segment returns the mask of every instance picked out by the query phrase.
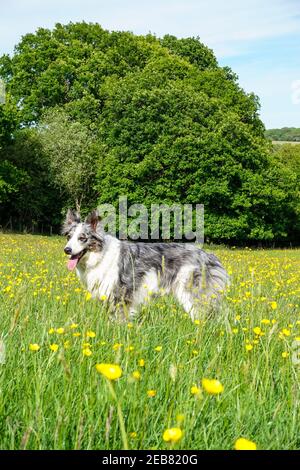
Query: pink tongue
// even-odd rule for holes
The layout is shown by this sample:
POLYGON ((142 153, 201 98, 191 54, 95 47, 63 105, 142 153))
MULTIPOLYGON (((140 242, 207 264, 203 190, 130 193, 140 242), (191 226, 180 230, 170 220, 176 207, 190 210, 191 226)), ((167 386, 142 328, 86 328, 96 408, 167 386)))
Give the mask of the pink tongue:
POLYGON ((78 262, 78 258, 74 258, 76 259, 69 259, 67 266, 70 271, 74 270, 78 262))

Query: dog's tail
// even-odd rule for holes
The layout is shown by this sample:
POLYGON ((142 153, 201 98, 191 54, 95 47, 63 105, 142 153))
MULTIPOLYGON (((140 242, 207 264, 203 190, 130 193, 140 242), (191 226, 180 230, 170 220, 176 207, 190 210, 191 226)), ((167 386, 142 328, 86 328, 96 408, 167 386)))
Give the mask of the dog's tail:
POLYGON ((228 274, 218 258, 213 254, 208 253, 205 265, 205 285, 204 292, 207 298, 218 301, 224 292, 226 288, 229 284, 230 279, 228 274))

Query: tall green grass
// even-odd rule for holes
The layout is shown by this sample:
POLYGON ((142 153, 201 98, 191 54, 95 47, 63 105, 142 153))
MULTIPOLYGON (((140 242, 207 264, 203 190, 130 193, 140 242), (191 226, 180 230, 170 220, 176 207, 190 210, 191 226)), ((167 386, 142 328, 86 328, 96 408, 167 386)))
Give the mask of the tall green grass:
POLYGON ((214 318, 193 323, 172 298, 154 299, 144 308, 138 320, 131 324, 110 322, 104 302, 89 300, 75 275, 66 271, 62 239, 19 235, 0 235, 0 336, 5 347, 5 363, 0 364, 0 449, 119 449, 123 446, 115 402, 111 397, 105 378, 96 373, 95 363, 119 363, 124 375, 113 385, 122 409, 129 446, 134 449, 161 449, 168 448, 162 437, 165 428, 178 426, 185 432, 175 448, 190 449, 232 449, 237 438, 244 437, 255 442, 259 449, 297 449, 300 445, 299 387, 300 366, 296 353, 300 345, 299 288, 300 251, 295 250, 264 251, 217 249, 217 253, 231 274, 232 284, 214 318), (217 397, 203 391, 193 396, 190 389, 194 384, 200 388, 203 377, 220 379, 225 391, 217 397), (30 351, 29 344, 40 345, 39 351, 30 351), (56 353, 50 350, 51 343, 60 345, 56 353), (140 379, 132 378, 133 371, 140 371, 140 379), (252 330, 256 327, 262 328, 261 337, 252 330), (92 355, 85 356, 82 349, 91 349, 92 355), (94 338, 87 338, 88 331, 97 333, 94 338), (147 396, 150 389, 157 393, 154 397, 147 396), (57 328, 64 328, 64 334, 56 333, 57 328), (246 351, 247 344, 254 348, 246 351), (145 366, 139 365, 142 358, 145 366))

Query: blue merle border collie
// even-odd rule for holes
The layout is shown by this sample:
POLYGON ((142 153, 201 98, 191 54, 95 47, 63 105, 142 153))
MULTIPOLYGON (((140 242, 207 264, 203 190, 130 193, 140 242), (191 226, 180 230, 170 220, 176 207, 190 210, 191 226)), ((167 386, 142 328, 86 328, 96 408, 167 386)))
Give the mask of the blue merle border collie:
POLYGON ((64 250, 69 257, 68 266, 69 271, 75 269, 82 283, 94 298, 106 299, 112 314, 117 318, 121 320, 134 317, 140 306, 146 303, 153 294, 173 294, 193 320, 199 317, 202 310, 207 310, 207 306, 213 306, 223 293, 229 278, 227 273, 221 263, 215 255, 206 252, 199 248, 193 243, 151 243, 122 241, 106 233, 102 227, 97 210, 92 211, 82 223, 78 212, 68 210, 62 232, 68 240, 64 250))

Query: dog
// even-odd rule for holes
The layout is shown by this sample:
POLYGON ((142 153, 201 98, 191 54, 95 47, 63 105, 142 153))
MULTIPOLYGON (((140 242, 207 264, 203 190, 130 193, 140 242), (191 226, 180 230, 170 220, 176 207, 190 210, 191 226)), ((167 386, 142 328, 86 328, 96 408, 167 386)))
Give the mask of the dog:
POLYGON ((63 252, 69 255, 68 270, 76 270, 77 274, 85 287, 95 298, 106 300, 112 313, 121 320, 134 318, 140 307, 148 301, 152 295, 172 293, 193 320, 199 318, 200 312, 204 307, 215 305, 224 291, 229 280, 228 274, 217 257, 200 249, 193 243, 151 243, 122 241, 106 233, 101 225, 97 210, 93 210, 82 223, 78 213, 69 209, 63 227, 62 232, 68 240, 63 252))

